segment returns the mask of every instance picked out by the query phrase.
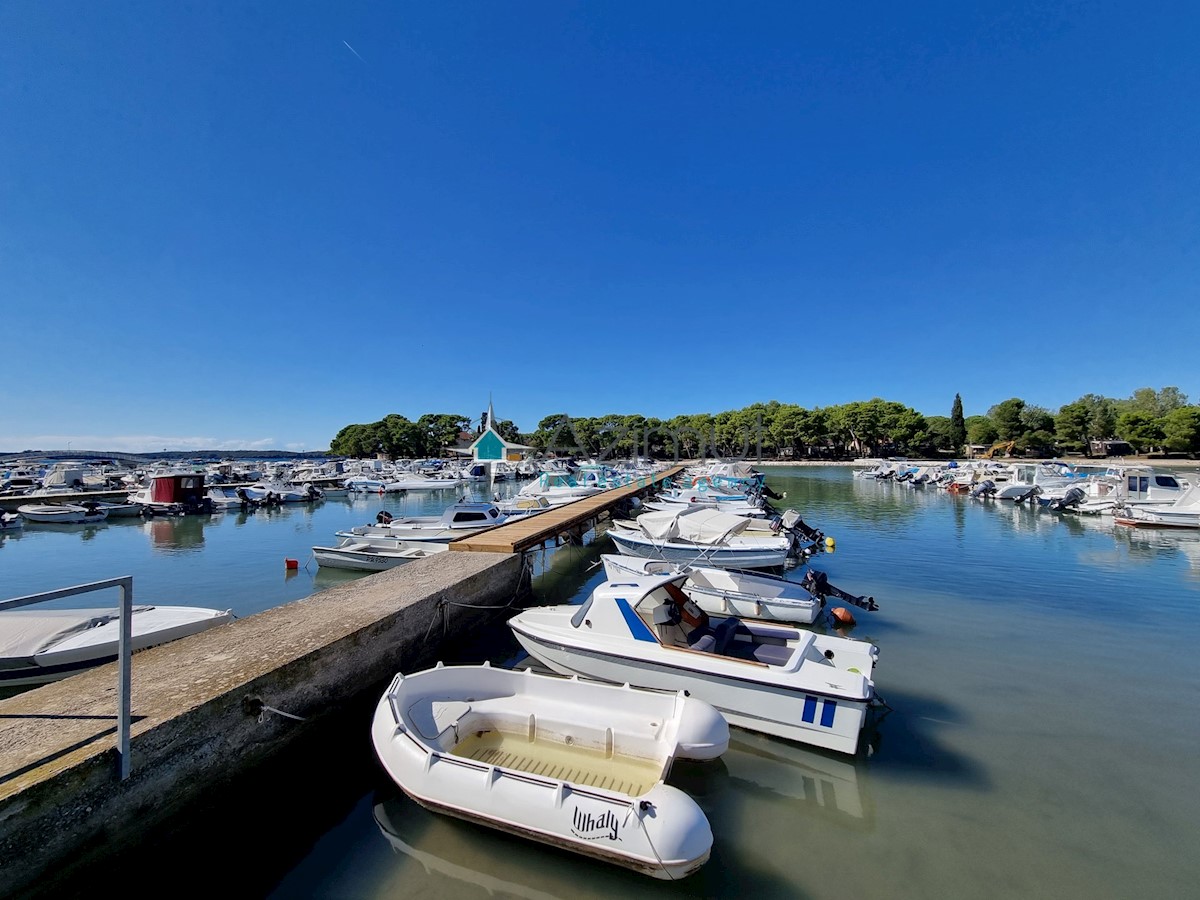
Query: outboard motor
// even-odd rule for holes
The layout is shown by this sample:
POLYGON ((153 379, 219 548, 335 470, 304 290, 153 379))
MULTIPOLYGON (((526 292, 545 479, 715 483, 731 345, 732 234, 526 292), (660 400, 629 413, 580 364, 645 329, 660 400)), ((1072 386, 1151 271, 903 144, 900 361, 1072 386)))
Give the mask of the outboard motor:
POLYGON ((1048 508, 1056 510, 1062 510, 1076 508, 1081 505, 1086 496, 1086 492, 1082 488, 1076 487, 1072 487, 1061 497, 1053 500, 1048 504, 1048 508))
POLYGON ((775 522, 772 523, 772 530, 780 530, 789 532, 792 537, 792 555, 810 555, 820 552, 824 549, 824 533, 806 524, 796 510, 790 509, 785 511, 778 521, 778 528, 775 522))
POLYGON ((986 480, 970 491, 970 497, 985 499, 994 497, 997 492, 997 488, 993 480, 986 480))
POLYGON ((853 595, 829 583, 826 575, 816 570, 809 568, 801 581, 801 586, 824 604, 829 596, 863 609, 870 611, 877 611, 879 607, 872 596, 865 596, 853 595))
POLYGON ((1013 498, 1015 503, 1022 503, 1035 499, 1041 492, 1041 488, 1037 486, 1033 486, 1027 491, 1013 498))

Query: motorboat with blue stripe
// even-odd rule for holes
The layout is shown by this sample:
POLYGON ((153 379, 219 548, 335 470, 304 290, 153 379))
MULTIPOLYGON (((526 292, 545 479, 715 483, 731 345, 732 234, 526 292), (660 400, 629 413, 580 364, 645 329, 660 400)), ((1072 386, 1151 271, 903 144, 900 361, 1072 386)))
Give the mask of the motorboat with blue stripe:
POLYGON ((709 614, 698 608, 681 588, 689 575, 685 572, 645 578, 623 578, 600 584, 583 604, 529 608, 512 617, 508 624, 526 652, 556 672, 662 689, 685 689, 719 709, 731 725, 848 754, 856 753, 870 707, 883 705, 877 696, 872 677, 880 650, 871 643, 753 619, 709 614))

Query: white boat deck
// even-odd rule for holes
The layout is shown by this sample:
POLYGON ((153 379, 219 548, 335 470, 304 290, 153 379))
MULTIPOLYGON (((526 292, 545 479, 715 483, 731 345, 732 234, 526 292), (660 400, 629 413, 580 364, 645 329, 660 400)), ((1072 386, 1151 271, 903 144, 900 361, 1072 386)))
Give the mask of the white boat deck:
POLYGON ((452 752, 456 756, 487 764, 570 783, 637 796, 646 792, 660 779, 662 768, 658 762, 622 755, 607 756, 601 751, 559 742, 535 739, 532 743, 522 736, 490 731, 479 734, 473 734, 457 745, 452 752))

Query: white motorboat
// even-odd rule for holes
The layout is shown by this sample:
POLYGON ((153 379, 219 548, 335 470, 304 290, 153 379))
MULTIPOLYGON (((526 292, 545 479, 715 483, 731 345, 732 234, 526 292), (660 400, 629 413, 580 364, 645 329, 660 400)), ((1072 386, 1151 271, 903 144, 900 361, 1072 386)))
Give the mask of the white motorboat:
POLYGON ((61 504, 25 504, 18 507, 19 514, 30 522, 52 524, 74 524, 103 522, 108 516, 107 511, 91 506, 63 503, 61 504))
POLYGON ((729 747, 729 727, 717 710, 680 690, 656 691, 493 667, 483 666, 442 666, 409 675, 397 675, 377 705, 371 729, 372 742, 383 767, 405 793, 427 808, 663 879, 678 880, 699 869, 709 857, 713 836, 706 816, 690 796, 664 782, 674 758, 715 759, 729 747))
MULTIPOLYGON (((37 610, 22 608, 0 612, 0 687, 27 686, 55 681, 117 658, 120 627, 118 609, 69 609, 37 610)), ((133 651, 175 640, 232 621, 232 611, 180 606, 135 605, 131 622, 133 651)))
POLYGON ((449 507, 438 516, 393 517, 387 510, 377 514, 377 523, 353 527, 347 531, 338 531, 336 537, 353 539, 372 538, 388 538, 412 541, 428 541, 445 542, 479 532, 504 523, 507 519, 494 502, 459 501, 449 507))
POLYGON ((1042 492, 1037 498, 1039 504, 1050 509, 1095 514, 1117 513, 1136 507, 1162 508, 1171 506, 1182 499, 1192 486, 1189 480, 1175 473, 1158 471, 1147 465, 1118 465, 1106 467, 1105 471, 1096 473, 1081 482, 1063 485, 1057 490, 1042 492))
POLYGON ((142 505, 144 515, 152 516, 157 515, 206 514, 212 512, 213 506, 207 495, 205 484, 205 475, 193 472, 162 472, 149 475, 145 483, 129 495, 128 501, 142 505))
POLYGON ((507 519, 519 518, 534 515, 556 507, 547 497, 522 497, 518 496, 507 500, 497 500, 497 507, 507 519))
POLYGON ((80 505, 95 507, 106 511, 108 519, 121 518, 137 518, 143 515, 143 504, 131 502, 119 503, 104 501, 86 501, 80 505))
POLYGON ((633 522, 615 520, 607 532, 623 554, 697 565, 743 568, 771 568, 784 566, 792 553, 794 542, 791 533, 762 531, 764 522, 701 507, 672 511, 643 513, 633 522))
POLYGON ((1146 527, 1200 529, 1200 481, 1190 487, 1172 503, 1157 505, 1132 504, 1120 507, 1114 511, 1114 523, 1132 527, 1146 527))
POLYGON ((238 494, 236 488, 214 486, 208 489, 206 496, 215 510, 239 509, 248 504, 247 500, 238 494))
POLYGON ((560 505, 600 493, 607 488, 594 481, 586 484, 582 483, 571 473, 548 471, 540 474, 537 479, 524 485, 517 494, 521 497, 543 497, 554 505, 560 505))
POLYGON ((0 512, 0 531, 13 531, 24 527, 24 519, 18 512, 0 512))
POLYGON ((721 569, 714 566, 671 563, 666 560, 624 556, 618 553, 602 553, 600 558, 609 582, 666 575, 685 575, 689 578, 678 587, 702 610, 715 616, 734 616, 800 625, 812 625, 825 609, 827 596, 835 596, 865 610, 877 610, 874 597, 854 596, 823 583, 824 590, 809 590, 805 585, 778 575, 735 569, 721 569))
POLYGON ((356 538, 343 538, 336 547, 314 546, 311 551, 319 567, 365 571, 384 571, 415 559, 422 558, 448 550, 448 544, 429 541, 414 541, 356 538))
POLYGON ((278 481, 270 482, 260 481, 241 489, 250 501, 261 504, 270 505, 277 503, 296 503, 309 502, 322 499, 323 493, 310 483, 300 487, 278 481))
POLYGON ((871 678, 880 652, 873 644, 765 622, 691 613, 680 587, 688 575, 675 574, 651 579, 624 579, 599 585, 584 604, 530 608, 518 613, 507 622, 526 652, 555 671, 640 686, 686 690, 716 707, 732 725, 848 754, 856 752, 869 707, 879 704, 871 678))
POLYGON ((345 480, 344 485, 350 492, 365 493, 392 493, 404 491, 443 490, 457 488, 462 482, 456 478, 437 478, 414 472, 398 473, 395 477, 378 478, 367 476, 355 476, 345 480))

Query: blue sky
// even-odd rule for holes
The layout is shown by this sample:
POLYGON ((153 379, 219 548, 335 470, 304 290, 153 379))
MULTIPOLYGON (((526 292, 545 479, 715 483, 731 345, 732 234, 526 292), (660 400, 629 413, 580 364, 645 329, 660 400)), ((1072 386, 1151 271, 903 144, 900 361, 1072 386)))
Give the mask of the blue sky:
POLYGON ((492 393, 498 415, 530 431, 544 414, 713 412, 771 399, 812 407, 880 396, 945 416, 959 391, 969 416, 1013 395, 1053 409, 1089 391, 1123 398, 1139 387, 1174 385, 1197 399, 1200 261, 1200 6, 1189 4, 603 3, 13 3, 0 5, 0 314, 5 377, 0 406, 0 448, 144 449, 223 447, 322 449, 341 425, 426 412, 480 413, 492 393))

